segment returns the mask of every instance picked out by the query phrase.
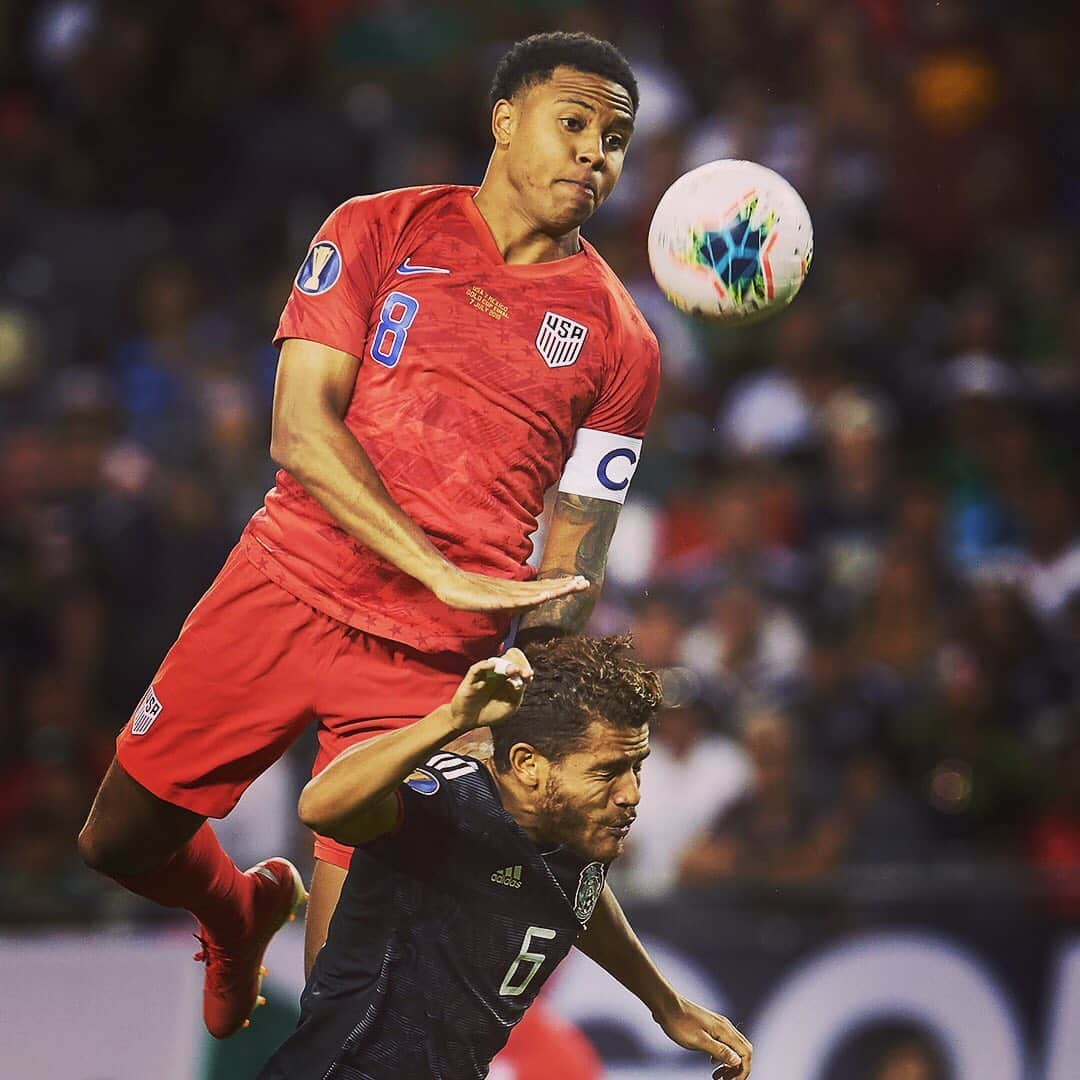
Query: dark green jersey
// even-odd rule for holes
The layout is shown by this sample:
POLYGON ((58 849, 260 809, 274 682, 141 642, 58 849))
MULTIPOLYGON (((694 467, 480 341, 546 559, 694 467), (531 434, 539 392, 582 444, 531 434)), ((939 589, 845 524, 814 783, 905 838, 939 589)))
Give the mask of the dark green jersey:
POLYGON ((266 1065, 259 1080, 465 1080, 485 1077, 491 1060, 588 921, 604 883, 604 865, 586 861, 563 848, 542 852, 503 808, 488 769, 474 759, 440 751, 399 787, 400 813, 396 831, 355 852, 330 929, 301 1000, 302 1014, 296 1031, 266 1065))

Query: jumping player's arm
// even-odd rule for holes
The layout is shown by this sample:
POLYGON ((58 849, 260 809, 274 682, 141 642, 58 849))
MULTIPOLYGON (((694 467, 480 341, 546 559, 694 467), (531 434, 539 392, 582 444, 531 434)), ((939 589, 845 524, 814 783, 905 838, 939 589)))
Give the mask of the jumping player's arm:
POLYGON ((523 645, 557 635, 580 632, 584 627, 598 599, 603 583, 609 547, 622 505, 610 500, 560 491, 554 504, 537 580, 563 580, 568 576, 581 575, 589 582, 587 590, 553 599, 522 616, 516 640, 523 645))
POLYGON ((586 928, 578 939, 577 947, 602 967, 643 1002, 669 1038, 684 1048, 706 1052, 721 1067, 713 1074, 720 1080, 744 1080, 750 1073, 752 1046, 729 1020, 681 996, 660 973, 632 929, 610 887, 606 885, 586 928))
POLYGON ((353 390, 360 361, 352 355, 313 341, 289 338, 282 345, 275 388, 270 456, 299 482, 350 535, 432 590, 445 604, 468 610, 508 610, 528 607, 588 588, 586 580, 560 574, 557 580, 522 582, 502 580, 460 570, 447 560, 390 496, 364 449, 343 421, 353 390))
POLYGON ((522 615, 517 639, 521 644, 583 630, 601 592, 609 549, 621 509, 640 458, 642 439, 656 400, 659 381, 659 353, 655 337, 628 297, 615 305, 619 313, 612 335, 613 360, 603 389, 576 434, 573 450, 562 473, 538 573, 538 580, 563 580, 569 574, 583 575, 590 584, 586 590, 556 598, 522 615))
POLYGON ((403 571, 421 582, 450 607, 474 611, 521 610, 588 587, 586 580, 509 581, 459 569, 445 557, 391 497, 362 445, 344 422, 365 350, 370 316, 384 255, 387 207, 373 199, 353 199, 335 210, 317 233, 292 288, 274 340, 282 343, 274 396, 271 457, 298 481, 346 532, 403 571))
POLYGON ((398 822, 400 810, 396 790, 406 777, 436 750, 455 738, 479 727, 496 726, 514 713, 520 704, 526 683, 532 679, 532 670, 523 652, 512 648, 502 657, 472 664, 450 702, 440 706, 415 724, 348 747, 303 788, 297 811, 304 824, 319 833, 351 846, 366 844, 393 830, 398 822))

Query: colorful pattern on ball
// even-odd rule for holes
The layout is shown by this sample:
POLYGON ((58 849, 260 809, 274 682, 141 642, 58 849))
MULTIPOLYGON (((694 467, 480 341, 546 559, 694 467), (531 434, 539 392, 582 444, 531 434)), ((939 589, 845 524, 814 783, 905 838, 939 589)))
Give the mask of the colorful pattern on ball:
POLYGON ((773 299, 774 293, 772 269, 769 260, 769 251, 775 239, 776 214, 771 210, 755 222, 754 218, 759 202, 758 195, 752 193, 743 199, 734 211, 734 218, 722 229, 695 233, 692 240, 693 260, 712 270, 716 277, 715 285, 722 298, 739 308, 764 306, 773 299))

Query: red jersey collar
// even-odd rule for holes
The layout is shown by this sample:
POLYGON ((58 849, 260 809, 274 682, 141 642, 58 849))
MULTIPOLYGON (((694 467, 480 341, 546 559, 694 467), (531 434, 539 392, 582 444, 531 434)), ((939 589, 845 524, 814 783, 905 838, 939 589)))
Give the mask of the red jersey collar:
POLYGON ((576 271, 587 266, 592 252, 591 245, 581 237, 581 250, 573 255, 554 260, 537 263, 511 264, 506 263, 495 241, 487 222, 472 199, 478 187, 463 187, 459 193, 463 211, 473 228, 479 245, 489 260, 505 271, 521 277, 545 277, 556 276, 576 271))

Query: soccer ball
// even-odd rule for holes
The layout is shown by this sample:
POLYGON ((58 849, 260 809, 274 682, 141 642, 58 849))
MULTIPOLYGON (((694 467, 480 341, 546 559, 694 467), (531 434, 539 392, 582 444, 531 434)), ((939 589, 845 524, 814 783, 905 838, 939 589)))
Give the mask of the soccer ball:
POLYGON ((652 273, 664 294, 680 310, 743 326, 781 310, 794 299, 808 271, 813 253, 813 229, 807 208, 794 188, 776 172, 752 161, 721 160, 702 165, 677 179, 661 198, 652 219, 647 242, 652 273))

